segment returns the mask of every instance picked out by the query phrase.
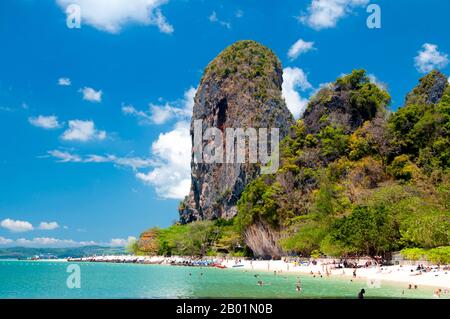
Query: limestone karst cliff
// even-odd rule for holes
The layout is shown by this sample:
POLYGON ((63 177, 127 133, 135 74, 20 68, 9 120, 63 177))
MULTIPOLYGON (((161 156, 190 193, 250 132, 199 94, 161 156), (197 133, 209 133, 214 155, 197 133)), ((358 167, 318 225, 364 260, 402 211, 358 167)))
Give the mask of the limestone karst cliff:
MULTIPOLYGON (((281 94, 282 78, 282 68, 279 60, 271 50, 253 41, 240 41, 227 48, 214 59, 207 67, 202 78, 196 95, 191 125, 191 135, 194 140, 194 121, 202 120, 202 134, 210 127, 219 128, 223 133, 228 128, 269 128, 280 128, 280 139, 287 135, 289 128, 294 122, 291 114, 287 108, 281 94)), ((194 148, 192 152, 191 176, 192 182, 189 195, 180 206, 180 219, 182 223, 186 223, 198 220, 210 220, 220 218, 230 218, 237 214, 236 203, 247 184, 260 174, 260 164, 240 163, 227 164, 223 163, 194 163, 194 148)), ((203 148, 207 146, 210 141, 204 140, 203 148)))

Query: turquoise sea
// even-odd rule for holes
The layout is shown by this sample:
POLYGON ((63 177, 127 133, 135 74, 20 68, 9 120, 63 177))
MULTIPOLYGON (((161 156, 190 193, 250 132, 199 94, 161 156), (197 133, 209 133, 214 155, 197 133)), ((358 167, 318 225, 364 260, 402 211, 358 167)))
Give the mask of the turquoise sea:
POLYGON ((97 263, 79 263, 80 268, 80 288, 69 289, 66 282, 71 274, 67 272, 67 267, 73 263, 59 262, 33 261, 0 261, 0 299, 9 298, 164 298, 355 298, 362 287, 366 289, 366 298, 433 298, 433 288, 420 286, 418 290, 409 290, 402 284, 382 282, 379 288, 370 288, 365 280, 352 282, 347 278, 314 278, 305 274, 299 277, 303 289, 301 293, 295 290, 298 275, 292 274, 275 275, 271 273, 259 273, 259 278, 255 277, 256 272, 247 272, 241 269, 224 269, 181 267, 152 265, 97 263), (262 287, 257 285, 257 280, 262 280, 266 284, 262 287))

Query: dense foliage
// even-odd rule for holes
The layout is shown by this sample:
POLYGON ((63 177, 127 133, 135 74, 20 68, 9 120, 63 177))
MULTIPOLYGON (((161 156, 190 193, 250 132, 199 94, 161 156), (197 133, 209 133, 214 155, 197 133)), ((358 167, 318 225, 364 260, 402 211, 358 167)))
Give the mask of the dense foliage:
POLYGON ((213 79, 217 82, 221 83, 226 81, 229 83, 247 83, 254 98, 261 101, 281 101, 281 95, 279 91, 274 88, 274 85, 281 86, 281 77, 271 77, 275 74, 281 74, 282 67, 278 58, 273 51, 254 41, 248 40, 243 40, 235 43, 229 46, 214 59, 207 67, 201 81, 202 85, 206 79, 213 79), (242 78, 251 81, 241 81, 242 78))
POLYGON ((297 122, 280 146, 280 169, 274 174, 261 176, 247 186, 238 203, 238 215, 231 221, 207 221, 150 230, 137 244, 138 250, 154 254, 177 254, 200 255, 223 253, 230 254, 245 254, 246 230, 253 225, 263 225, 280 236, 278 244, 286 254, 299 254, 305 256, 389 256, 392 252, 402 250, 403 255, 413 259, 426 259, 442 263, 449 263, 450 229, 450 87, 439 72, 433 71, 421 80, 419 86, 408 95, 404 106, 394 113, 388 113, 389 94, 381 87, 371 82, 363 70, 357 70, 320 90, 310 103, 304 119, 297 122))
POLYGON ((404 257, 410 260, 418 261, 423 260, 428 260, 434 263, 439 264, 450 264, 450 247, 439 247, 437 248, 427 250, 419 248, 407 248, 402 250, 401 253, 404 257))
POLYGON ((222 220, 212 221, 200 221, 184 225, 176 224, 164 229, 154 228, 148 230, 142 234, 132 249, 135 254, 174 256, 172 255, 194 256, 217 255, 224 254, 236 256, 241 256, 246 253, 242 239, 233 222, 222 220))
MULTIPOLYGON (((281 153, 281 166, 278 172, 271 176, 262 176, 247 186, 238 204, 239 214, 236 218, 241 230, 256 222, 265 222, 275 231, 282 232, 284 237, 279 243, 285 251, 308 256, 318 251, 324 255, 333 256, 352 256, 357 255, 386 256, 403 248, 415 248, 427 249, 450 245, 449 177, 450 127, 450 89, 446 83, 444 95, 437 104, 407 104, 391 115, 383 108, 388 100, 388 94, 381 88, 369 82, 363 71, 354 71, 318 93, 309 106, 318 108, 317 100, 322 100, 323 109, 315 112, 332 116, 322 116, 321 120, 327 124, 315 129, 308 128, 304 121, 299 121, 291 131, 291 135, 282 142, 281 153), (328 109, 340 107, 328 102, 343 96, 342 90, 346 90, 345 96, 350 96, 350 102, 346 103, 347 111, 364 114, 366 120, 360 125, 352 129, 352 120, 347 122, 328 109)), ((416 90, 408 96, 408 101, 426 101, 426 91, 416 90)), ((420 81, 427 83, 426 88, 440 74, 433 72, 420 81)))

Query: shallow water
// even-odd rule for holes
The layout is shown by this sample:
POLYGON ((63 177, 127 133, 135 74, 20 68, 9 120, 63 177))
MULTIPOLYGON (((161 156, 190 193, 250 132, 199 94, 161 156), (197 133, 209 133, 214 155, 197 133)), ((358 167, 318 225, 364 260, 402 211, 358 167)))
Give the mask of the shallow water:
POLYGON ((225 269, 126 264, 96 263, 79 263, 81 288, 69 289, 66 282, 69 275, 66 268, 73 263, 37 261, 0 261, 0 298, 189 298, 346 298, 355 298, 362 287, 366 290, 366 298, 433 298, 433 287, 421 287, 417 290, 408 290, 404 284, 382 282, 379 287, 371 288, 369 283, 364 280, 352 282, 347 278, 314 278, 308 275, 261 273, 257 279, 255 276, 256 272, 248 272, 242 269, 225 269), (295 288, 298 277, 301 281, 302 293, 297 292, 295 288), (257 285, 259 279, 265 283, 262 287, 257 285))

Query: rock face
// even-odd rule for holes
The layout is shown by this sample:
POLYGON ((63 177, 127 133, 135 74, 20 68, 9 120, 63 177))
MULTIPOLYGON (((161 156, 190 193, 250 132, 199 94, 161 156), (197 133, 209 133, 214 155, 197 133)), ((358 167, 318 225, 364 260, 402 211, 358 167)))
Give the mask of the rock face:
POLYGON ((364 95, 374 93, 376 84, 370 83, 369 79, 366 75, 364 70, 355 70, 352 74, 341 77, 334 83, 329 84, 321 89, 314 98, 311 99, 305 112, 304 117, 304 122, 307 129, 308 133, 315 134, 322 130, 326 126, 330 125, 343 127, 346 133, 350 133, 354 131, 366 121, 374 118, 378 111, 382 110, 387 103, 389 103, 390 96, 381 92, 377 97, 377 101, 366 101, 364 95), (360 102, 364 100, 364 104, 360 102))
MULTIPOLYGON (((240 41, 227 48, 207 66, 195 97, 191 127, 191 136, 194 144, 194 121, 202 120, 202 134, 209 128, 215 127, 225 133, 227 128, 257 128, 279 128, 280 139, 287 135, 290 127, 294 122, 293 118, 286 106, 281 94, 282 76, 282 69, 281 64, 275 54, 267 48, 253 41, 240 41)), ((181 204, 179 210, 181 223, 187 223, 198 220, 210 220, 220 218, 230 218, 236 215, 237 211, 236 204, 246 185, 260 174, 259 164, 250 164, 247 157, 246 163, 218 164, 199 163, 194 161, 194 148, 192 152, 191 175, 192 180, 190 194, 181 204)), ((203 149, 212 142, 204 140, 202 144, 203 149)))
POLYGON ((278 258, 285 255, 282 249, 279 244, 280 239, 283 239, 282 234, 278 231, 274 230, 265 222, 260 221, 251 225, 245 230, 244 235, 244 240, 247 246, 251 249, 254 256, 268 259, 271 258, 278 258))
POLYGON ((446 76, 440 72, 435 70, 420 79, 420 83, 408 94, 406 98, 405 105, 416 104, 434 104, 438 103, 441 99, 448 84, 448 80, 446 76))

